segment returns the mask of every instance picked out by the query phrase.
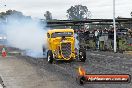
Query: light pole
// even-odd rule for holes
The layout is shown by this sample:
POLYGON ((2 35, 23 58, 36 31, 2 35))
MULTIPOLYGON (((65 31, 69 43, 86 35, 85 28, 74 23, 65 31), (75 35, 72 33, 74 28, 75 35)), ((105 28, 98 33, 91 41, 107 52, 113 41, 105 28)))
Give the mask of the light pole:
POLYGON ((113 20, 114 32, 114 52, 116 52, 116 46, 117 48, 116 41, 116 31, 115 18, 115 0, 113 0, 113 20))

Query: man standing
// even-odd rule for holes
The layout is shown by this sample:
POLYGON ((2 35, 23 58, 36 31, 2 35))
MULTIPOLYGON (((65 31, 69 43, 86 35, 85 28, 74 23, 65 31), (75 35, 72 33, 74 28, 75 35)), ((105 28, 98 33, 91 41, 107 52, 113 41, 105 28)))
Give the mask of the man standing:
POLYGON ((96 30, 94 36, 95 34, 95 41, 96 49, 99 50, 99 30, 98 29, 96 30))

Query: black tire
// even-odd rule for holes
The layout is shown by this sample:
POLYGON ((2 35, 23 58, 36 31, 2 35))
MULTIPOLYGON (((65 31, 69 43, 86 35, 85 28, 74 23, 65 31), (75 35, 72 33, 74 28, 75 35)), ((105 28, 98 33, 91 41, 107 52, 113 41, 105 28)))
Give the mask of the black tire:
POLYGON ((85 62, 86 60, 86 51, 80 51, 79 54, 79 59, 81 62, 85 62))
POLYGON ((53 62, 53 55, 51 50, 50 49, 47 53, 47 59, 48 63, 52 64, 53 62))
POLYGON ((82 86, 83 85, 87 82, 86 81, 85 77, 81 76, 80 76, 76 78, 77 83, 82 86))

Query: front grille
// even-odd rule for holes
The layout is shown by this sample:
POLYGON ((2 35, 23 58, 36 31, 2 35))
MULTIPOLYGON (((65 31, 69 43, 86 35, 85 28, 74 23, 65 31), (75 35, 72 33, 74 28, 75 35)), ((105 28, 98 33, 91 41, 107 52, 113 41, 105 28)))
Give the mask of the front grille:
POLYGON ((64 58, 70 58, 71 52, 71 43, 61 43, 61 48, 62 54, 64 58))

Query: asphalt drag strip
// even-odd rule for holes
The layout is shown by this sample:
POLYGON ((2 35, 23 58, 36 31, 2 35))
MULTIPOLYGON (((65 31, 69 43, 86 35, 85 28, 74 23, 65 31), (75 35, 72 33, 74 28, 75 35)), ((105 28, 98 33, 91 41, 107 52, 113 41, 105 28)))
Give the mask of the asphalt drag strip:
POLYGON ((9 88, 131 88, 132 84, 132 83, 126 84, 88 84, 81 86, 77 84, 76 79, 76 78, 78 74, 78 67, 81 66, 86 69, 87 73, 90 74, 128 74, 132 75, 132 60, 131 56, 127 56, 122 54, 117 53, 101 52, 94 52, 88 51, 87 54, 87 59, 85 63, 76 61, 68 63, 63 62, 59 63, 58 62, 53 64, 48 64, 46 59, 40 58, 33 58, 25 56, 12 56, 4 58, 0 57, 0 75, 2 78, 6 87, 9 88))
POLYGON ((75 81, 75 80, 66 73, 63 70, 61 74, 61 69, 58 67, 53 65, 47 64, 40 66, 41 64, 39 66, 40 61, 29 57, 13 56, 9 56, 11 57, 4 57, 6 58, 0 57, 0 75, 3 79, 4 85, 5 83, 6 88, 83 88, 83 86, 77 85, 75 81))

